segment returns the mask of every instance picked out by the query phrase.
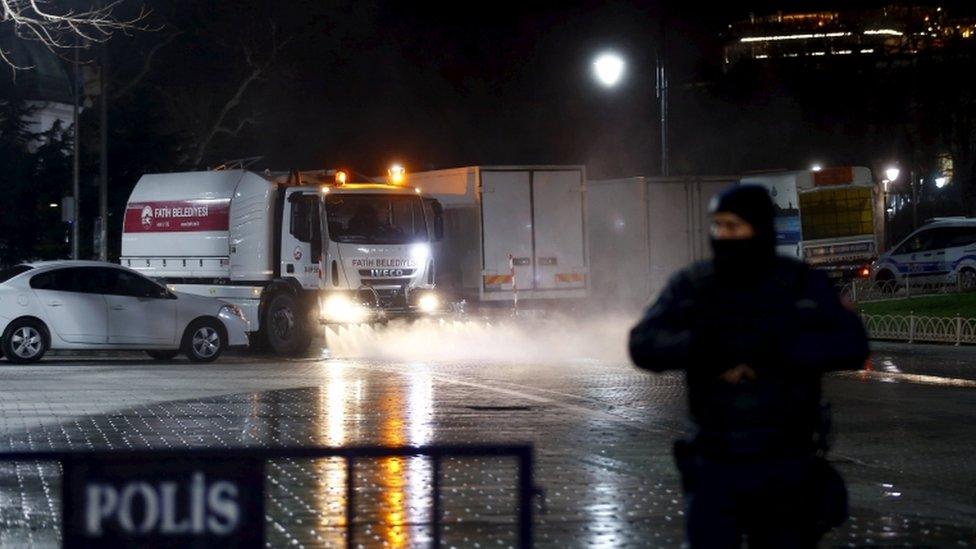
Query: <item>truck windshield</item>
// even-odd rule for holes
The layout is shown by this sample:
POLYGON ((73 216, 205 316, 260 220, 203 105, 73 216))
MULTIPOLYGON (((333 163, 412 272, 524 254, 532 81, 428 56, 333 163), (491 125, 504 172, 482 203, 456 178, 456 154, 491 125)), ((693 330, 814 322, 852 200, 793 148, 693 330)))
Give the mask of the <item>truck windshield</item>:
POLYGON ((330 240, 342 243, 392 244, 402 244, 428 240, 422 200, 415 196, 370 194, 334 194, 326 196, 326 210, 330 240))

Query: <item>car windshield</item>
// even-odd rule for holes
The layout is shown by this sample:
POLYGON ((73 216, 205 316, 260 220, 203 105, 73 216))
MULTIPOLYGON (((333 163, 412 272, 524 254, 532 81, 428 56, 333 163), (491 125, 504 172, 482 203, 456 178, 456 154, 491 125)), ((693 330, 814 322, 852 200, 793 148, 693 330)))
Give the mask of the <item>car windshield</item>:
POLYGON ((17 265, 4 269, 0 269, 0 283, 3 283, 14 277, 27 271, 32 269, 32 267, 27 265, 17 265))
POLYGON ((342 243, 388 244, 403 244, 427 240, 427 230, 424 217, 422 200, 415 196, 370 194, 341 195, 333 194, 326 197, 326 209, 330 240, 342 243))

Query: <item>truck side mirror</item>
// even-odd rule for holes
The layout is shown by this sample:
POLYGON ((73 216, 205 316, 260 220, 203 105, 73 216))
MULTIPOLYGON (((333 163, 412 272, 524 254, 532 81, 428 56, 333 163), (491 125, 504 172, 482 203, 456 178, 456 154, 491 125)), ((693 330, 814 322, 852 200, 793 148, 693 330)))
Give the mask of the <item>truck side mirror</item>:
POLYGON ((433 200, 431 205, 434 215, 434 219, 433 223, 434 227, 434 241, 439 241, 443 239, 444 235, 444 214, 443 207, 438 200, 433 200))

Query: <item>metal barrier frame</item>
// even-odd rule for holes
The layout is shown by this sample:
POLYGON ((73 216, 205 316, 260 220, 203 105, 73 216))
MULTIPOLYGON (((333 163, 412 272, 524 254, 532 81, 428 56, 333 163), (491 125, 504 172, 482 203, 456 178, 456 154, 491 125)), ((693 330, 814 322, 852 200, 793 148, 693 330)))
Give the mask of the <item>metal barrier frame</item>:
POLYGON ((958 346, 965 344, 976 344, 976 319, 958 316, 952 317, 935 317, 910 315, 860 315, 871 339, 898 341, 954 344, 958 346))
POLYGON ((872 279, 855 279, 848 281, 841 281, 835 285, 841 295, 848 297, 855 303, 879 301, 927 296, 953 295, 967 292, 959 280, 939 282, 921 283, 912 284, 909 278, 903 283, 896 280, 884 281, 876 281, 872 279))
MULTIPOLYGON (((96 456, 104 460, 117 459, 121 461, 150 458, 158 460, 174 459, 243 458, 267 461, 274 459, 299 459, 344 458, 346 465, 346 547, 353 547, 355 519, 354 495, 355 481, 355 460, 397 457, 426 457, 432 460, 432 485, 433 499, 432 514, 433 530, 432 547, 439 548, 441 544, 441 460, 445 458, 470 457, 516 457, 518 464, 518 546, 522 548, 533 547, 533 496, 540 491, 534 486, 533 467, 533 447, 529 445, 439 445, 422 447, 384 447, 380 446, 259 448, 249 447, 206 449, 207 448, 82 451, 28 451, 0 452, 0 462, 17 461, 55 461, 63 465, 65 461, 82 459, 87 456, 96 456)), ((67 528, 68 521, 62 517, 62 528, 67 528)), ((62 483, 62 502, 64 497, 64 487, 62 483)))

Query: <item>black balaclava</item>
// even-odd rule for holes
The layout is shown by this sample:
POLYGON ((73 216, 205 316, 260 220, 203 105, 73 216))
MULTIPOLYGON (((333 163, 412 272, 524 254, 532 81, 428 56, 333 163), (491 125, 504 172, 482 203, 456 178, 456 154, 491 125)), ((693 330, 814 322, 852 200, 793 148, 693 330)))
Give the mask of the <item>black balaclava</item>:
POLYGON ((714 264, 718 275, 723 277, 742 278, 771 268, 775 254, 774 206, 767 190, 763 187, 756 185, 742 185, 727 189, 712 200, 709 210, 711 214, 726 212, 735 214, 751 225, 755 233, 752 238, 737 240, 719 240, 712 237, 711 244, 714 256, 714 264))

